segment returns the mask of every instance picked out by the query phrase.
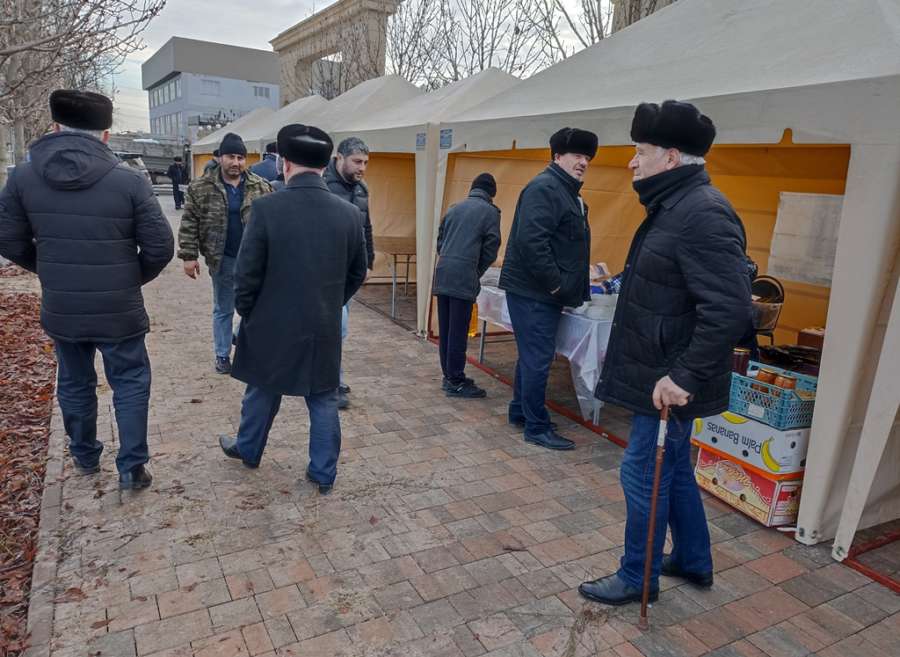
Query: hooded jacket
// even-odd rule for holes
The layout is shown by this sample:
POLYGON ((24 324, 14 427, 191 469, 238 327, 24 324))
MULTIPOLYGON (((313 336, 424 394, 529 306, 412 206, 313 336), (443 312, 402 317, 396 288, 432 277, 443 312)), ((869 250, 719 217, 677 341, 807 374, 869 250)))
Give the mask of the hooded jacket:
POLYGON ((150 329, 140 287, 157 277, 174 255, 173 233, 148 181, 137 171, 121 164, 106 145, 89 135, 67 132, 50 134, 36 141, 30 149, 30 161, 17 165, 0 197, 0 254, 38 275, 42 286, 41 324, 53 339, 70 342, 118 342, 144 334, 150 329))

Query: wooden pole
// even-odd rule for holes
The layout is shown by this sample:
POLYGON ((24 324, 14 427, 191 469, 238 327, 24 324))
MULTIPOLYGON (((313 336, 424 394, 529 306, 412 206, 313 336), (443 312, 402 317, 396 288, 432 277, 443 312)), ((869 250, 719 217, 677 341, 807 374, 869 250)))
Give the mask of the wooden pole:
POLYGON ((649 629, 648 608, 650 589, 650 581, 654 548, 657 503, 661 476, 661 472, 665 451, 665 445, 669 408, 665 405, 660 413, 660 419, 656 450, 656 456, 649 517, 644 569, 639 628, 643 630, 649 629))

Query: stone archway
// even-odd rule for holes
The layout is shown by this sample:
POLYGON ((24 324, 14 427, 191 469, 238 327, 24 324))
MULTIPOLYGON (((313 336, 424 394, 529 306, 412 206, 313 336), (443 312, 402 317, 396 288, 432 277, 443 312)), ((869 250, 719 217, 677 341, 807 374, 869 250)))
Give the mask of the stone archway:
POLYGON ((336 95, 364 81, 384 74, 387 18, 396 12, 401 0, 340 0, 328 8, 304 20, 278 35, 270 42, 279 59, 281 70, 281 97, 284 104, 316 92, 336 95), (340 63, 336 65, 333 61, 322 59, 340 53, 340 63))

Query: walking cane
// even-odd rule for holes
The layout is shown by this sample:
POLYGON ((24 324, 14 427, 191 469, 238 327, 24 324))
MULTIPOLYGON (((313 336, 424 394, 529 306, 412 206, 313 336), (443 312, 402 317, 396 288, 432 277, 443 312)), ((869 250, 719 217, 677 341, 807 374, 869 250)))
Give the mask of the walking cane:
POLYGON ((650 581, 655 533, 657 501, 659 491, 662 465, 665 451, 665 442, 669 412, 668 406, 663 406, 661 411, 656 448, 656 457, 653 483, 652 487, 650 511, 646 549, 640 615, 638 627, 642 630, 649 630, 648 607, 650 588, 650 581))

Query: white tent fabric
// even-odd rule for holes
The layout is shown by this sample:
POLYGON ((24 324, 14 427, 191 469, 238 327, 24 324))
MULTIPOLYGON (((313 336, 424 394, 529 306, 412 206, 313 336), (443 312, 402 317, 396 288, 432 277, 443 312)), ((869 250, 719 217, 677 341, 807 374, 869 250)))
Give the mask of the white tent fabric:
POLYGON ((375 113, 424 93, 400 76, 388 75, 365 81, 329 101, 316 95, 301 98, 287 105, 274 113, 243 125, 243 135, 248 151, 262 153, 266 144, 274 140, 280 127, 292 123, 302 123, 316 126, 329 131, 332 126, 345 124, 352 121, 362 113, 368 114, 375 113))
POLYGON ((777 143, 789 127, 796 143, 850 143, 851 153, 831 291, 826 338, 797 532, 800 542, 814 543, 837 535, 834 558, 844 559, 855 530, 900 516, 900 426, 897 421, 897 396, 886 391, 900 389, 896 352, 889 351, 900 330, 900 313, 890 307, 896 294, 900 219, 900 0, 818 0, 814 3, 778 0, 681 0, 441 125, 444 137, 437 169, 432 221, 439 221, 449 152, 546 147, 548 136, 567 124, 596 131, 602 145, 627 145, 634 106, 642 101, 675 98, 694 101, 717 122, 719 144, 777 143), (872 388, 877 368, 877 389, 872 388))
POLYGON ((244 128, 257 122, 274 113, 274 110, 268 107, 261 107, 255 109, 232 122, 202 138, 192 144, 192 153, 211 153, 217 148, 225 134, 232 132, 236 132, 241 135, 244 128))
POLYGON ((417 328, 420 333, 425 332, 424 318, 427 313, 433 264, 433 245, 436 238, 436 224, 432 219, 432 210, 435 205, 434 193, 438 163, 439 122, 452 114, 465 111, 494 96, 510 89, 521 80, 496 68, 489 68, 469 78, 458 81, 436 90, 416 96, 373 115, 359 118, 346 124, 336 123, 332 133, 336 143, 341 139, 352 135, 362 138, 372 152, 415 153, 417 267, 417 328))
POLYGON ((264 153, 266 144, 274 141, 279 129, 285 125, 293 123, 307 123, 310 116, 317 116, 330 102, 318 95, 302 97, 277 111, 247 125, 241 134, 249 152, 264 153))

